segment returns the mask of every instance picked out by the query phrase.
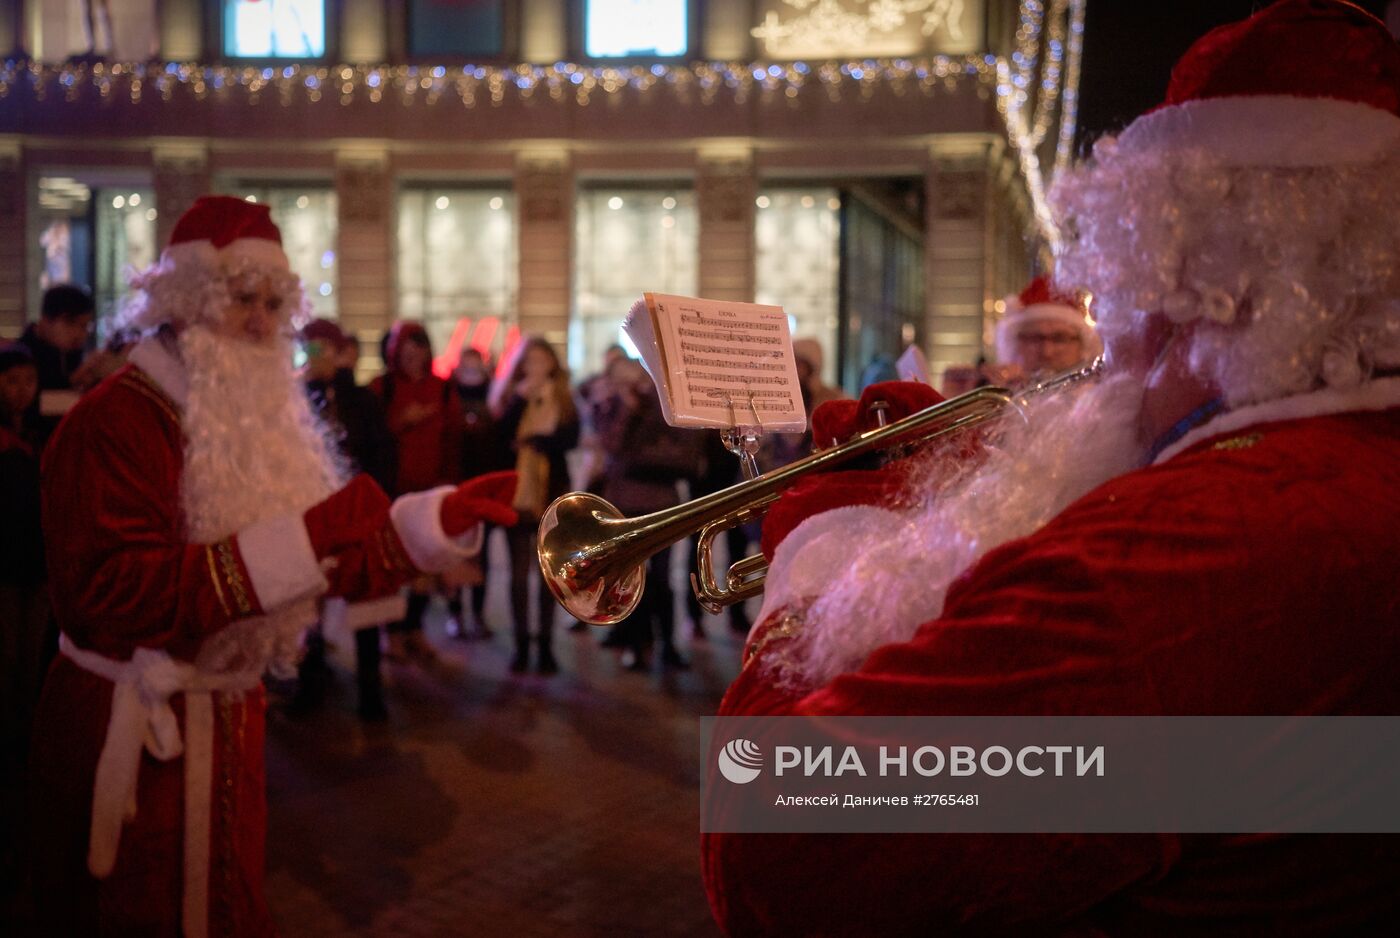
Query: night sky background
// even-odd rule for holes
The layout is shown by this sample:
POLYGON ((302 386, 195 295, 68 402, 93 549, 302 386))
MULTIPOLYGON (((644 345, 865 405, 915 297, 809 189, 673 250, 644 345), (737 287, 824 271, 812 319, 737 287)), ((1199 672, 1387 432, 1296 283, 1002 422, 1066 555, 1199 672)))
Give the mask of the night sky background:
MULTIPOLYGON (((1242 19, 1268 4, 1265 0, 1087 0, 1077 144, 1082 154, 1086 145, 1105 132, 1118 130, 1163 99, 1172 66, 1194 40, 1216 26, 1242 19)), ((1383 19, 1388 0, 1356 0, 1356 4, 1383 19)))

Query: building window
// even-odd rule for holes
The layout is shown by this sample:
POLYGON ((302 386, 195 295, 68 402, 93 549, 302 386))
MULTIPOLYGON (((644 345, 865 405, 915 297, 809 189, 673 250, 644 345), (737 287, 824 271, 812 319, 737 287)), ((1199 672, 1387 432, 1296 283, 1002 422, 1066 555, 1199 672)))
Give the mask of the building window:
POLYGON ((326 54, 326 0, 223 0, 223 34, 224 54, 228 57, 275 58, 320 58, 326 54))
POLYGON ((758 196, 755 229, 755 302, 783 307, 788 315, 793 337, 817 338, 824 350, 823 381, 837 383, 837 339, 839 332, 840 202, 836 188, 763 188, 758 196))
POLYGON ((584 53, 591 58, 646 57, 681 57, 689 52, 689 35, 690 5, 688 0, 586 0, 584 19, 584 53))
POLYGON ((647 291, 694 296, 698 289, 698 218, 694 194, 691 190, 590 188, 579 192, 576 205, 574 312, 570 322, 569 365, 577 378, 599 370, 603 351, 613 343, 627 344, 620 327, 631 305, 647 291))
POLYGON ((409 0, 408 15, 408 36, 410 52, 416 57, 443 57, 473 59, 498 57, 504 54, 505 34, 505 0, 409 0))
POLYGON ((157 211, 152 190, 141 186, 91 186, 73 177, 47 176, 39 178, 30 231, 34 307, 46 288, 61 283, 75 283, 92 291, 99 317, 99 337, 104 339, 110 330, 113 316, 128 293, 128 273, 148 267, 157 259, 156 228, 157 211))
POLYGON ((515 204, 510 188, 417 187, 404 189, 398 196, 397 307, 399 316, 422 321, 431 338, 438 363, 449 369, 466 343, 495 358, 504 349, 510 327, 516 322, 517 282, 515 204))
POLYGON ((283 247, 292 270, 301 280, 304 293, 315 317, 335 319, 338 315, 337 198, 330 186, 245 183, 228 188, 228 192, 269 206, 273 220, 280 229, 283 247))

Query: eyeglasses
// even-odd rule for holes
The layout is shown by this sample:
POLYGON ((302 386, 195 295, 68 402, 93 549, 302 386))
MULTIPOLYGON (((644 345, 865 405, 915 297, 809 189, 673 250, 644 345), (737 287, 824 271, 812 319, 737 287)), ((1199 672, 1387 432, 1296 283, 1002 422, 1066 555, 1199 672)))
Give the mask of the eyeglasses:
POLYGON ((1027 346, 1035 345, 1064 346, 1076 344, 1080 341, 1078 334, 1070 332, 1018 332, 1015 337, 1017 344, 1027 346))

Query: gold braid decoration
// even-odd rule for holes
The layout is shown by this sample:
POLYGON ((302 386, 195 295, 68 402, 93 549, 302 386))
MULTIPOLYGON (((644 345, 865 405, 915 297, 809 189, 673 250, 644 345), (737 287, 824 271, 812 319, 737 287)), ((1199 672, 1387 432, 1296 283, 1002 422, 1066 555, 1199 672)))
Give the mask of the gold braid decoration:
POLYGON ((219 565, 225 581, 233 597, 239 615, 249 615, 255 613, 255 608, 249 597, 250 587, 241 570, 230 538, 218 542, 210 548, 217 554, 219 565))
POLYGON ((1250 448, 1262 440, 1263 435, 1259 433, 1253 433, 1220 441, 1212 446, 1212 450, 1234 450, 1250 448))
POLYGON ((795 614, 787 614, 780 619, 777 624, 765 630, 761 636, 749 646, 745 654, 744 667, 748 667, 758 656, 759 652, 773 642, 794 637, 804 628, 805 622, 801 617, 795 614))

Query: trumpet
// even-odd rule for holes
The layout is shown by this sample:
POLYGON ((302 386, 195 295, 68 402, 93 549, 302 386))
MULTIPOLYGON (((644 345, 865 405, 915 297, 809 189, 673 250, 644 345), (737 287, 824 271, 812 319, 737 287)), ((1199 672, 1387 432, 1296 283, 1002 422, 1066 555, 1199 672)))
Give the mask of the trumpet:
POLYGON ((762 555, 747 556, 730 566, 721 585, 714 571, 712 548, 716 534, 756 519, 787 489, 810 474, 834 468, 872 453, 896 452, 966 430, 1020 409, 1030 398, 1064 390, 1101 374, 1102 358, 1087 366, 1055 377, 1017 393, 1002 387, 983 387, 938 404, 728 488, 674 507, 628 519, 604 498, 577 491, 555 499, 540 519, 537 556, 543 577, 558 602, 578 620, 601 626, 619 622, 633 612, 644 591, 647 561, 654 554, 691 535, 698 535, 692 586, 702 606, 713 613, 762 591, 767 564, 762 555))

